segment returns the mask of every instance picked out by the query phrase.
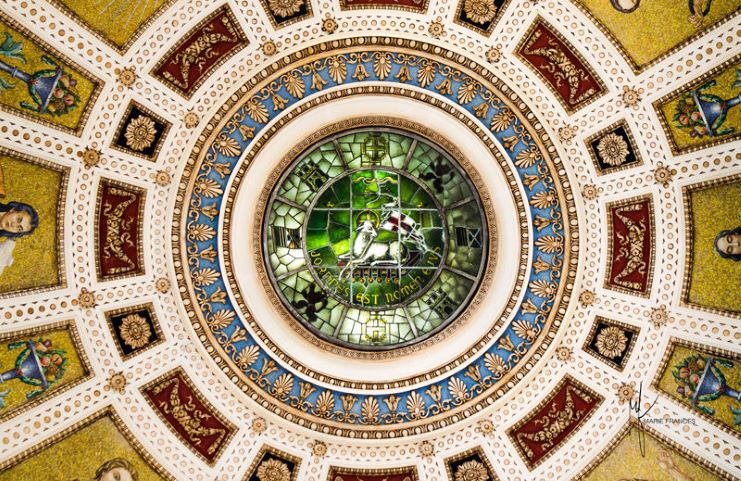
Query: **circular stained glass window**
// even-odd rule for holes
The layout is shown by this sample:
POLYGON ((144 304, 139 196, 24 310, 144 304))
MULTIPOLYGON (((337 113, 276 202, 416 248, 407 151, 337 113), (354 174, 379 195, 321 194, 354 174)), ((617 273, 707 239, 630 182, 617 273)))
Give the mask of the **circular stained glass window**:
POLYGON ((379 128, 343 133, 326 139, 304 152, 284 173, 272 193, 267 207, 262 234, 265 263, 274 287, 285 306, 302 324, 324 339, 346 347, 368 350, 389 349, 418 342, 441 330, 463 311, 476 291, 487 260, 488 232, 479 197, 470 180, 459 164, 440 148, 411 134, 379 128))

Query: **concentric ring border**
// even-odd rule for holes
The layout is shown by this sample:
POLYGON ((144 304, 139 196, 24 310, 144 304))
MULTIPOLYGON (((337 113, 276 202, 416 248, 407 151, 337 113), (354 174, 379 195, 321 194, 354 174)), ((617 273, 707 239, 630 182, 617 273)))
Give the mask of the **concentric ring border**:
MULTIPOLYGON (((484 390, 483 385, 476 397, 487 392, 477 403, 459 399, 455 407, 435 413, 430 419, 420 419, 404 423, 404 428, 396 426, 360 425, 361 416, 353 416, 356 422, 347 428, 346 423, 327 420, 314 415, 308 424, 303 413, 290 406, 277 406, 274 400, 259 395, 247 384, 240 382, 240 376, 231 376, 233 380, 254 399, 288 420, 326 432, 342 436, 358 436, 369 437, 369 430, 374 432, 376 438, 389 437, 423 432, 421 426, 426 426, 428 430, 443 426, 460 419, 456 414, 462 412, 464 417, 492 402, 516 384, 512 379, 516 375, 518 380, 524 377, 523 368, 519 367, 508 372, 496 383, 507 384, 495 390, 493 386, 484 390)), ((563 182, 554 185, 556 198, 561 203, 567 222, 560 224, 564 233, 562 251, 564 257, 560 267, 566 271, 564 276, 557 272, 560 284, 552 297, 554 304, 543 327, 542 339, 534 353, 525 348, 522 364, 531 357, 538 360, 555 336, 555 331, 565 314, 575 277, 578 247, 574 202, 566 172, 557 156, 551 157, 555 150, 541 123, 536 121, 534 126, 529 125, 523 126, 534 145, 542 152, 545 165, 555 169, 555 177, 563 182)), ((413 55, 420 55, 426 61, 447 63, 460 62, 459 68, 467 70, 475 78, 483 80, 487 87, 499 94, 511 92, 509 88, 487 71, 472 61, 436 46, 411 40, 370 37, 358 37, 319 44, 288 56, 259 73, 239 89, 244 93, 264 80, 283 65, 288 66, 301 59, 319 55, 331 49, 346 47, 346 51, 351 49, 367 51, 369 45, 376 45, 381 52, 412 51, 413 55)), ((187 254, 181 251, 179 244, 185 233, 185 224, 181 222, 186 189, 191 188, 195 179, 190 178, 189 186, 181 182, 175 208, 173 243, 174 264, 178 273, 178 282, 190 318, 197 317, 190 298, 186 295, 191 281, 183 275, 181 256, 187 261, 187 254)), ((240 97, 235 93, 207 125, 185 166, 184 177, 189 179, 198 158, 202 157, 201 149, 207 140, 206 134, 212 138, 216 135, 214 123, 222 121, 225 111, 237 108, 240 97)), ((520 101, 516 108, 506 96, 504 101, 508 108, 521 114, 520 122, 535 120, 533 113, 520 101)), ((207 340, 200 322, 195 322, 194 327, 203 343, 207 340)), ((222 357, 213 355, 213 346, 207 346, 207 350, 217 361, 222 357)), ((268 386, 264 377, 260 377, 258 385, 268 386)), ((525 364, 525 371, 532 369, 533 364, 525 364)), ((223 371, 230 372, 229 366, 222 366, 223 371)), ((517 100, 517 94, 511 93, 512 99, 517 100)), ((477 125, 476 131, 483 132, 477 125)), ((276 131, 274 125, 269 131, 276 131)))

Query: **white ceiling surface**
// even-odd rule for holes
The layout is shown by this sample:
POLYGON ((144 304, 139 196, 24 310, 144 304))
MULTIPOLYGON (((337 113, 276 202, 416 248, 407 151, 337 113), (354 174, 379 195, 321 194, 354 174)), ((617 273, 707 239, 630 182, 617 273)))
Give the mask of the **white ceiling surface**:
MULTIPOLYGON (((681 186, 741 171, 738 144, 726 144, 674 158, 650 103, 683 84, 693 71, 706 71, 731 57, 739 48, 738 20, 725 24, 636 76, 614 47, 574 5, 564 0, 514 1, 488 40, 451 22, 456 4, 432 0, 426 16, 397 10, 339 10, 338 2, 313 2, 314 18, 274 31, 257 0, 228 1, 251 43, 219 68, 188 101, 146 74, 179 37, 223 2, 180 0, 144 32, 123 57, 45 2, 6 0, 0 8, 106 83, 80 138, 8 114, 0 117, 0 144, 71 167, 65 246, 68 288, 0 300, 0 329, 4 332, 65 319, 75 319, 94 371, 94 378, 1 425, 0 431, 11 440, 2 447, 1 459, 7 459, 111 403, 148 452, 179 480, 241 479, 263 442, 303 458, 300 480, 325 480, 330 465, 366 467, 417 466, 421 480, 445 480, 443 459, 472 447, 482 446, 500 479, 543 480, 566 479, 583 469, 612 439, 628 418, 628 410, 617 402, 617 385, 627 382, 650 384, 671 335, 738 350, 741 327, 735 320, 678 306, 685 259, 681 186), (550 134, 566 164, 579 211, 580 233, 580 264, 574 294, 586 289, 595 291, 600 302, 588 308, 572 301, 553 347, 524 380, 485 411, 425 436, 374 442, 324 436, 278 418, 251 402, 216 366, 194 334, 176 289, 158 295, 153 287, 156 277, 173 277, 169 230, 179 175, 200 130, 186 128, 181 120, 187 111, 195 111, 205 124, 227 96, 268 62, 259 47, 267 38, 277 42, 280 56, 319 41, 358 35, 384 35, 418 39, 443 46, 480 62, 505 81, 529 105, 550 134), (97 185, 103 175, 146 187, 149 191, 146 214, 146 276, 101 284, 96 283, 92 231, 97 185), (147 404, 137 388, 180 364, 201 392, 240 429, 214 467, 208 467, 171 433, 147 404), (647 300, 602 289, 607 249, 605 202, 651 193, 656 210, 657 236, 654 289, 647 300), (511 53, 536 14, 548 19, 586 58, 608 87, 608 94, 569 117, 544 84, 511 53), (528 471, 504 431, 532 410, 566 373, 574 374, 607 399, 575 435, 534 471, 528 471), (130 304, 136 299, 154 302, 167 342, 125 363, 121 361, 109 336, 103 311, 130 304), (107 147, 129 99, 135 99, 174 123, 156 164, 138 160, 107 147), (582 139, 625 116, 644 159, 644 165, 616 175, 597 176, 582 139), (620 374, 580 350, 595 314, 640 326, 642 331, 627 368, 620 374), (94 169, 84 169, 76 155, 59 154, 56 143, 80 152, 89 147, 103 150, 102 162, 94 169), (82 310, 70 304, 83 286, 95 292, 101 300, 96 308, 82 310), (101 389, 111 372, 124 371, 129 385, 123 395, 101 389), (667 189, 654 182, 652 173, 659 162, 679 171, 667 189), (649 325, 649 310, 666 304, 672 321, 660 330, 649 325), (135 65, 139 78, 130 90, 118 84, 114 70, 135 65), (620 96, 624 85, 645 90, 636 109, 625 107, 620 96), (429 21, 442 17, 447 35, 435 40, 426 33, 429 21), (572 346, 575 359, 567 364, 554 357, 556 346, 572 346), (321 18, 336 17, 340 26, 332 36, 321 31, 321 18), (177 180, 165 187, 154 184, 155 172, 165 169, 177 180), (504 55, 496 65, 485 61, 485 51, 500 44, 504 55), (579 192, 590 183, 601 189, 597 201, 585 201, 579 192), (265 417, 270 428, 260 435, 248 427, 255 417, 265 417), (427 439, 435 445, 434 457, 421 458, 417 445, 427 439), (322 439, 330 449, 325 457, 311 456, 311 444, 322 439), (40 317, 22 309, 30 304, 58 307, 40 317), (575 139, 559 142, 558 129, 565 126, 577 127, 575 139), (489 418, 497 428, 491 436, 483 436, 476 423, 489 418), (33 419, 54 410, 52 422, 33 427, 33 419), (684 62, 699 51, 705 58, 688 68, 684 62), (33 142, 34 137, 49 138, 51 145, 33 142)), ((283 129, 279 141, 271 142, 256 159, 235 206, 249 221, 234 226, 232 243, 245 239, 248 248, 235 250, 235 268, 240 283, 259 285, 251 255, 253 200, 274 159, 281 158, 293 143, 319 126, 364 112, 399 116, 426 125, 453 140, 484 177, 495 199, 500 251, 494 290, 506 289, 516 271, 519 233, 509 228, 516 214, 504 179, 477 138, 445 114, 415 102, 395 98, 357 97, 315 109, 283 129)), ((330 355, 302 339, 277 314, 260 291, 248 301, 259 322, 271 326, 271 336, 280 347, 315 370, 339 377, 378 381, 417 374, 448 361, 466 349, 466 341, 487 330, 486 320, 464 324, 442 344, 401 359, 365 362, 330 355)), ((738 463, 741 447, 734 437, 698 417, 696 426, 655 426, 658 431, 727 471, 741 474, 738 463)), ((652 412, 657 416, 681 417, 689 414, 661 396, 652 412)), ((487 297, 486 311, 499 312, 501 298, 487 297)))

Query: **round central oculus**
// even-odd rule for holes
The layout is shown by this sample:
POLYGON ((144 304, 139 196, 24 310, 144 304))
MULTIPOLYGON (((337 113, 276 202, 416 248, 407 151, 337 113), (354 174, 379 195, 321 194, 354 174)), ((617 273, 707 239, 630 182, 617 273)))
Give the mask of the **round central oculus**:
POLYGON ((439 147, 410 133, 378 128, 347 132, 325 139, 299 156, 283 174, 271 194, 264 220, 262 236, 265 262, 273 285, 284 305, 299 322, 321 338, 346 347, 365 350, 391 349, 419 342, 444 328, 462 313, 477 290, 487 259, 488 231, 479 196, 467 175, 458 163, 439 147))
POLYGON ((347 306, 375 310, 405 305, 426 292, 433 283, 442 267, 447 245, 443 211, 434 197, 420 181, 397 170, 370 167, 344 172, 324 186, 309 210, 308 220, 304 225, 304 248, 314 280, 334 297, 347 306))

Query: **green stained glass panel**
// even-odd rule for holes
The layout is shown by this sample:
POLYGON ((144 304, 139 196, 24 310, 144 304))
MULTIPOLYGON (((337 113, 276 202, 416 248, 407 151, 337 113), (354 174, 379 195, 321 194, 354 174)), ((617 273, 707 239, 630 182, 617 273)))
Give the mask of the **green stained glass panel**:
POLYGON ((442 329, 459 315, 474 295, 487 260, 488 232, 479 197, 463 169, 445 152, 428 141, 410 134, 382 129, 366 129, 329 138, 311 148, 289 167, 274 190, 267 208, 263 233, 263 246, 271 278, 285 306, 307 328, 326 340, 357 349, 388 349, 417 342, 442 329))

